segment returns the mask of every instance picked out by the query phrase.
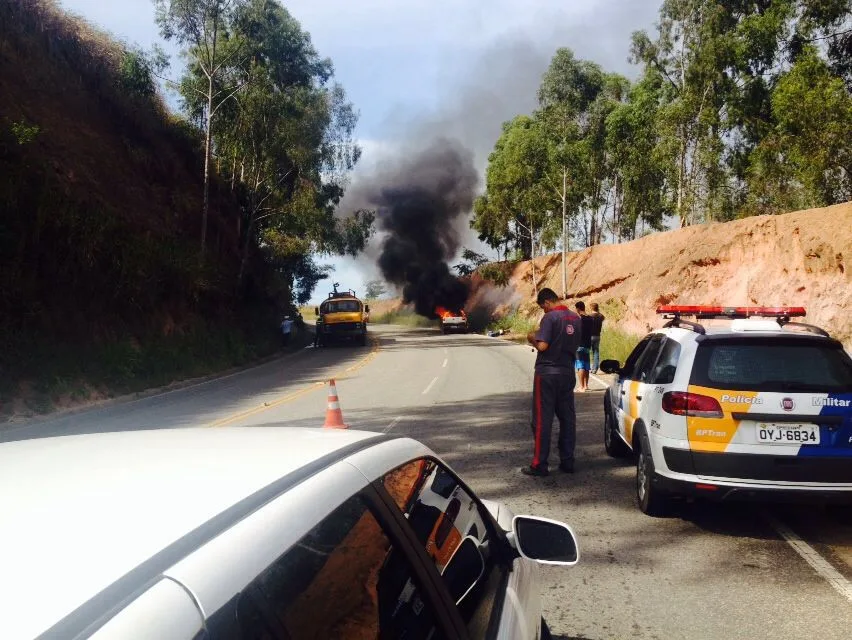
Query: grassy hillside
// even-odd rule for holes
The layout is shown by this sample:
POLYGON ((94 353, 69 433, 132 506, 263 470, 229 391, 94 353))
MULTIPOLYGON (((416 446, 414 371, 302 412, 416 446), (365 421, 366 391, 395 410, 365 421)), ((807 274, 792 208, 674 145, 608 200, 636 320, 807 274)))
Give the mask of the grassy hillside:
POLYGON ((270 302, 256 292, 263 291, 263 269, 257 264, 249 281, 255 293, 237 300, 233 277, 238 256, 237 205, 226 186, 213 184, 207 255, 203 263, 199 259, 202 159, 199 136, 191 126, 169 114, 157 94, 143 58, 82 21, 67 16, 50 0, 20 0, 0 3, 0 333, 0 416, 11 413, 12 399, 21 397, 41 411, 65 393, 110 393, 166 381, 239 362, 274 349, 274 334, 265 333, 275 320, 270 302))

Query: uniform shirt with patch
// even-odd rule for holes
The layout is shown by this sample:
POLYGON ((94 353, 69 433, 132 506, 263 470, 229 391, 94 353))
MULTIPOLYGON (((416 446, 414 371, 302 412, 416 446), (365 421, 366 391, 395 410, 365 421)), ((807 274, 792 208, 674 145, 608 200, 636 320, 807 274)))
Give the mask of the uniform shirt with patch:
POLYGON ((580 316, 566 307, 560 305, 545 314, 535 335, 536 341, 545 342, 550 346, 544 351, 539 351, 536 358, 535 369, 536 374, 562 374, 573 373, 576 350, 580 346, 582 337, 582 325, 580 316))

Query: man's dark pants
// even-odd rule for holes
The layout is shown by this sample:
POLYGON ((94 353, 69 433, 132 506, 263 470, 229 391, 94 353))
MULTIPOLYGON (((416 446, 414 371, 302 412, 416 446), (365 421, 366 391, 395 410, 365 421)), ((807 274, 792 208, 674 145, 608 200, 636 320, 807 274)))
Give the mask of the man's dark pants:
POLYGON ((563 374, 535 374, 534 381, 532 409, 532 429, 535 440, 532 468, 547 470, 551 439, 551 432, 554 415, 558 418, 560 425, 558 445, 562 465, 573 465, 576 427, 576 418, 574 401, 575 373, 571 371, 563 374))

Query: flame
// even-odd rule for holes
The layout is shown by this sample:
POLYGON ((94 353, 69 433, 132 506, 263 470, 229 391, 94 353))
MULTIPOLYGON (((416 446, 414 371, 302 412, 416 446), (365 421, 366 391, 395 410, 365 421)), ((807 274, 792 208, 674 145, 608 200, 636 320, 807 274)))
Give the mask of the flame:
POLYGON ((436 316, 442 319, 449 317, 460 316, 466 319, 466 314, 463 309, 456 312, 450 310, 441 306, 437 306, 434 312, 436 316))

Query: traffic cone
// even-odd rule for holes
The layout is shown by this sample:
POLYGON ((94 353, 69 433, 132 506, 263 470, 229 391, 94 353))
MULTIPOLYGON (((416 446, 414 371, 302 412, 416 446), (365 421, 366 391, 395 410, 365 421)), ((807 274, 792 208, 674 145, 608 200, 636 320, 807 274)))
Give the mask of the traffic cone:
POLYGON ((348 429, 348 425, 344 424, 337 393, 335 380, 331 379, 329 383, 328 402, 325 421, 324 428, 343 429, 348 429))

